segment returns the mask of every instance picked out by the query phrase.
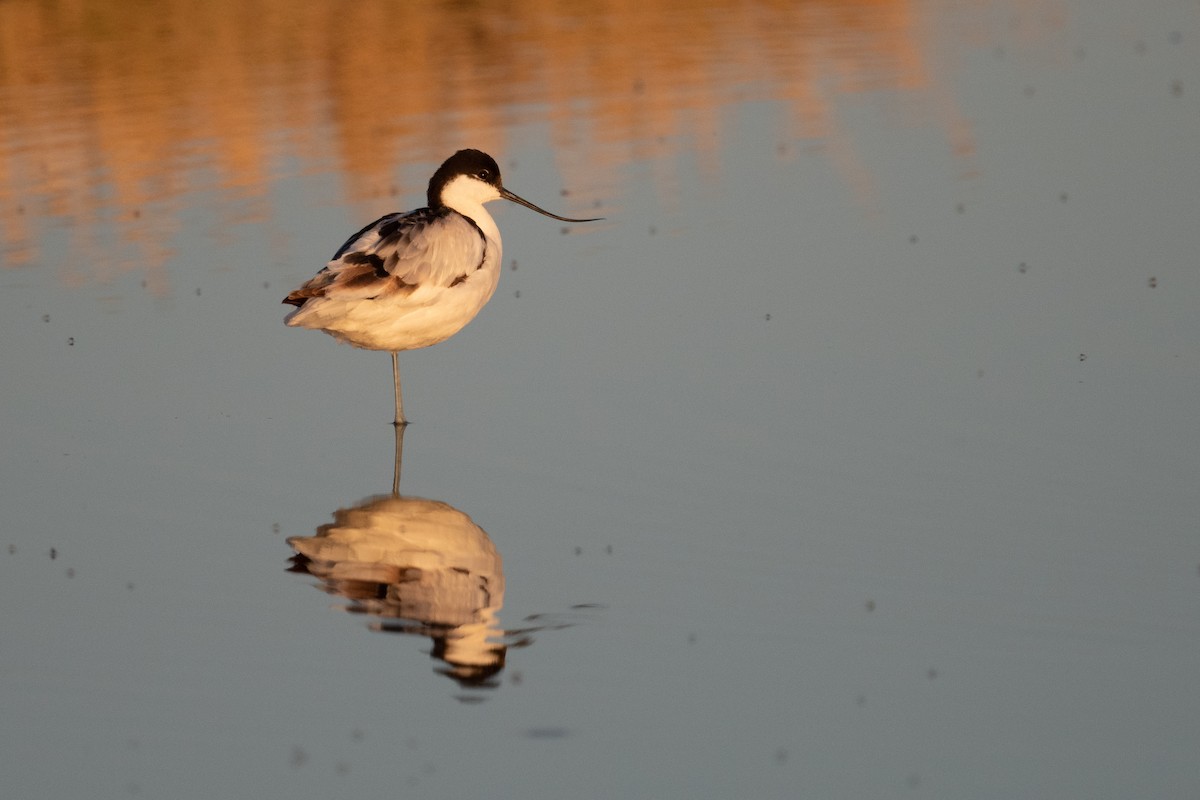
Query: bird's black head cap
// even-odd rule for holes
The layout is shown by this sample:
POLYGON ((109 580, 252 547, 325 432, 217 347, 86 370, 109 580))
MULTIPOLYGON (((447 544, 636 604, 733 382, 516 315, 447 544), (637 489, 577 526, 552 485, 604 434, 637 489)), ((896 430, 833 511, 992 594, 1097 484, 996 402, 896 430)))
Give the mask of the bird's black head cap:
POLYGON ((427 192, 427 200, 429 208, 437 208, 441 206, 441 194, 444 187, 458 175, 468 175, 494 186, 498 189, 502 188, 500 169, 496 161, 489 154, 473 149, 464 149, 458 151, 439 167, 430 180, 427 192))

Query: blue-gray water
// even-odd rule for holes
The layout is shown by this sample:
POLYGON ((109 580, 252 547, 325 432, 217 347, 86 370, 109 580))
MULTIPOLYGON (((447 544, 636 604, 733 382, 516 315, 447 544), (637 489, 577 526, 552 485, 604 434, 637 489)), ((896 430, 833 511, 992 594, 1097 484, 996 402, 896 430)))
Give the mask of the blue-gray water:
MULTIPOLYGON (((289 141, 309 136, 322 154, 342 147, 323 126, 264 112, 264 149, 282 154, 242 188, 207 177, 208 139, 188 139, 190 185, 147 189, 144 205, 121 205, 121 179, 101 169, 78 194, 37 183, 37 125, 8 120, 6 269, 0 273, 0 675, 0 795, 13 798, 258 797, 1194 797, 1200 789, 1200 242, 1200 11, 1194 3, 1078 3, 890 3, 849 8, 907 19, 899 57, 875 60, 879 34, 835 17, 810 23, 806 68, 832 77, 791 85, 753 59, 680 83, 682 128, 660 135, 652 107, 638 138, 604 141, 604 102, 638 108, 639 94, 582 96, 563 134, 563 107, 494 106, 490 141, 512 190, 560 213, 608 218, 597 226, 563 226, 513 206, 492 207, 505 238, 506 266, 497 295, 473 324, 446 344, 401 356, 408 415, 401 493, 440 502, 458 543, 421 558, 471 561, 503 602, 472 616, 503 663, 478 686, 453 679, 438 635, 457 641, 458 625, 401 614, 370 581, 331 583, 293 569, 289 544, 391 489, 393 448, 389 359, 283 326, 280 298, 315 272, 347 234, 380 212, 421 204, 424 178, 441 158, 378 152, 398 188, 350 200, 336 157, 295 168, 289 141), (178 224, 156 239, 135 229, 165 201, 178 224), (698 91, 728 68, 732 89, 698 91), (847 78, 843 58, 869 67, 847 78)), ((767 12, 753 5, 712 11, 722 18, 767 12)), ((445 155, 463 143, 431 124, 445 155)))

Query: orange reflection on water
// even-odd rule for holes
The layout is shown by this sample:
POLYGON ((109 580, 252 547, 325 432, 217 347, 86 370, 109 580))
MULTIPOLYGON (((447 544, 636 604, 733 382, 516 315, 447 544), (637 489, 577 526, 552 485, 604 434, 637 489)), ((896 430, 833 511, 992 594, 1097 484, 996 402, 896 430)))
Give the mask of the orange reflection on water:
MULTIPOLYGON (((725 110, 750 100, 777 100, 787 110, 779 131, 765 132, 763 145, 786 155, 795 139, 819 139, 860 195, 870 196, 871 177, 839 134, 834 102, 839 94, 876 90, 930 89, 915 0, 775 2, 673 0, 660 3, 542 1, 486 4, 290 3, 281 0, 105 3, 10 0, 0 6, 0 240, 8 268, 50 261, 68 282, 108 279, 120 271, 140 270, 152 290, 168 291, 164 270, 185 208, 198 205, 216 209, 215 238, 233 224, 273 221, 271 187, 286 176, 333 172, 350 202, 421 193, 429 169, 455 148, 470 145, 503 155, 512 139, 544 125, 566 186, 586 187, 591 198, 619 196, 621 169, 634 160, 653 164, 664 200, 671 197, 677 156, 687 152, 710 174, 717 169, 725 110), (65 237, 66 252, 42 250, 65 237)), ((969 129, 950 111, 945 128, 960 155, 971 150, 969 129)))

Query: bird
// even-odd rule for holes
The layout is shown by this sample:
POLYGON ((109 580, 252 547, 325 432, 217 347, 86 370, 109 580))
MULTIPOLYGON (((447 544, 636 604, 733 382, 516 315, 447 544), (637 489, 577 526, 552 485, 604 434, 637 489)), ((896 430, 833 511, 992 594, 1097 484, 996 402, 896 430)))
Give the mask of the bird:
POLYGON ((483 204, 502 198, 551 218, 570 223, 593 222, 603 218, 575 219, 552 214, 503 187, 500 168, 493 157, 477 149, 462 149, 443 162, 428 182, 427 207, 384 215, 349 237, 315 276, 286 296, 282 302, 296 307, 283 319, 288 326, 322 330, 340 341, 361 349, 391 351, 395 397, 395 426, 408 425, 404 415, 397 353, 427 347, 450 338, 469 323, 494 294, 502 267, 502 243, 498 226, 483 204))

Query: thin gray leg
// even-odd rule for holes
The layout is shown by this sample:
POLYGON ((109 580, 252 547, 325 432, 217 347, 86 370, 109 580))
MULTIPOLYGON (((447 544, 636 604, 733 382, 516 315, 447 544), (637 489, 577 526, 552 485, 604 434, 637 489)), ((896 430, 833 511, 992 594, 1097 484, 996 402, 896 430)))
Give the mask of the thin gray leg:
POLYGON ((395 416, 394 425, 399 426, 408 425, 407 421, 404 416, 403 409, 401 386, 398 365, 398 352, 392 352, 392 361, 394 381, 395 399, 395 416))
POLYGON ((394 427, 395 433, 395 450, 394 467, 392 491, 393 496, 400 497, 399 489, 404 435, 406 429, 406 425, 397 425, 394 427))

